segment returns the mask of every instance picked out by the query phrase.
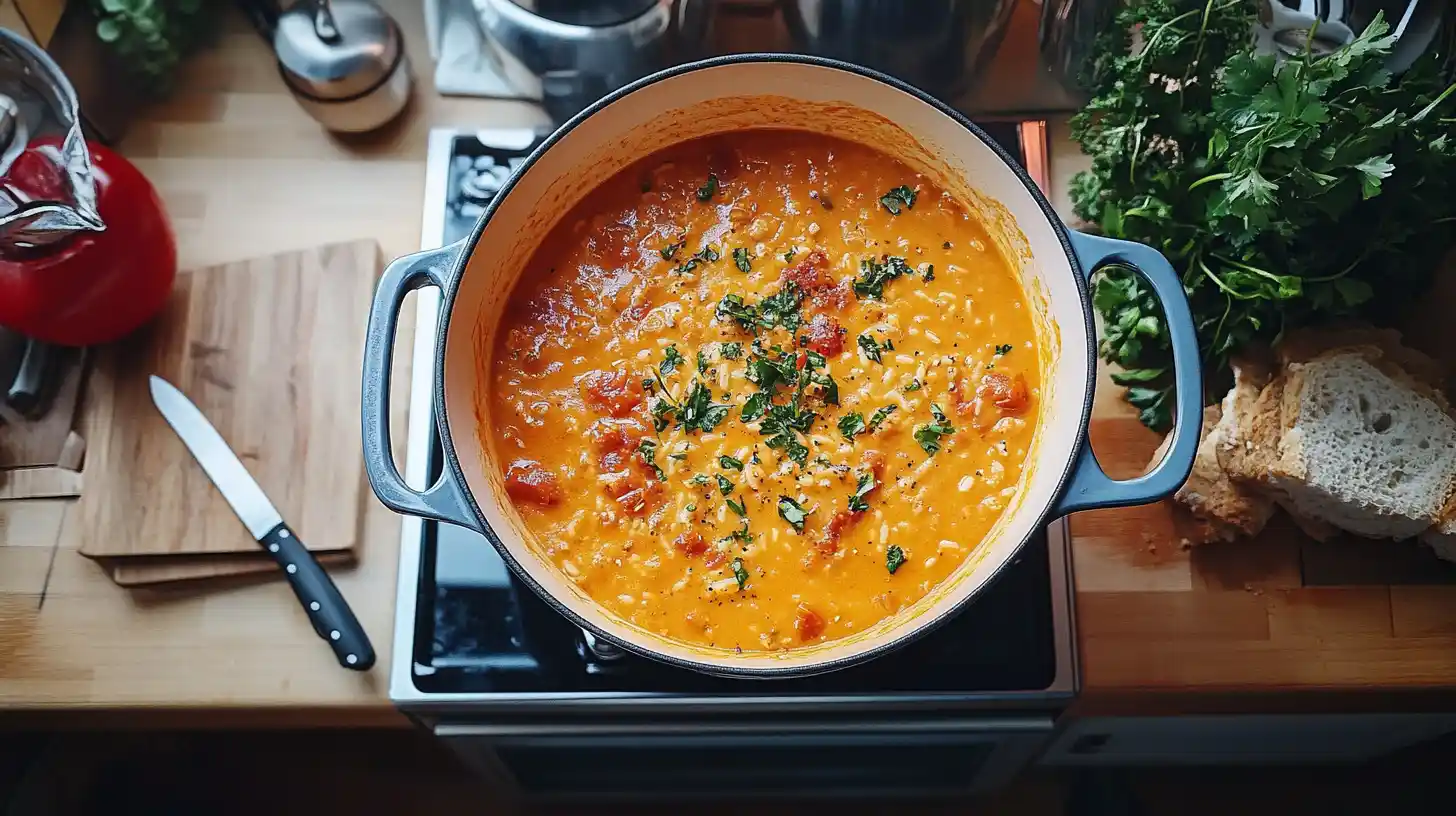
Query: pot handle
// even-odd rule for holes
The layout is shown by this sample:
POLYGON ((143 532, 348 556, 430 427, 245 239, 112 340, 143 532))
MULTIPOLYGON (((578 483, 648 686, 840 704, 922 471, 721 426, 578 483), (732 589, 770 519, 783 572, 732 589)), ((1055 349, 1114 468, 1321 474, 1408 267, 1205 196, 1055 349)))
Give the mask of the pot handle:
POLYGON ((1197 337, 1182 282, 1168 260, 1155 249, 1142 244, 1069 231, 1070 242, 1083 273, 1089 280, 1096 271, 1110 265, 1127 266, 1148 280, 1162 306, 1173 352, 1175 396, 1173 439, 1163 458, 1150 472, 1132 479, 1119 481, 1108 477, 1097 462, 1089 439, 1084 439, 1069 483, 1052 514, 1059 516, 1082 510, 1144 504, 1174 493, 1189 476, 1199 441, 1202 417, 1202 377, 1197 337))
POLYGON ((435 483, 422 492, 409 488, 395 465, 389 424, 392 361, 399 313, 405 296, 411 291, 429 285, 445 288, 450 271, 463 247, 462 243, 401 257, 388 265, 377 287, 371 309, 365 343, 361 396, 364 463, 372 488, 383 505, 397 512, 475 528, 474 516, 462 490, 447 467, 435 483))

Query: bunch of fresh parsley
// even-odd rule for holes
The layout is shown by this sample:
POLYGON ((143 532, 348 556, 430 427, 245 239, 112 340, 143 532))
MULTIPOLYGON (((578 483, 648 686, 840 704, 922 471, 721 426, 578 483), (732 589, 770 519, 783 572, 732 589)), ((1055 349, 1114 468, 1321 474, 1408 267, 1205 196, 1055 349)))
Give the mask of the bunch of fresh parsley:
MULTIPOLYGON (((1105 235, 1146 243, 1160 250, 1179 271, 1192 308, 1206 372, 1205 399, 1217 399, 1227 390, 1229 356, 1249 346, 1274 341, 1289 328, 1354 316, 1381 322, 1422 289, 1456 231, 1456 89, 1440 77, 1439 54, 1429 52, 1401 77, 1392 77, 1383 66, 1395 40, 1379 16, 1356 40, 1326 57, 1306 51, 1286 58, 1257 54, 1252 40, 1254 5, 1243 0, 1126 0, 1085 75, 1094 98, 1072 121, 1073 135, 1094 161, 1071 185, 1075 213, 1105 235)), ((1171 352, 1164 318, 1148 284, 1128 270, 1108 270, 1096 282, 1092 299, 1103 320, 1100 355, 1124 369, 1113 377, 1149 427, 1164 429, 1171 423, 1171 352)))

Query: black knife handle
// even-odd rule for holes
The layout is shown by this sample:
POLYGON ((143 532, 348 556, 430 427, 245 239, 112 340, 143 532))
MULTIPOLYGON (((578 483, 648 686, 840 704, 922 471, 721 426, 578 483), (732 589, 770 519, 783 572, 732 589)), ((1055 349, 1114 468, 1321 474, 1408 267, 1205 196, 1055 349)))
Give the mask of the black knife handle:
POLYGON ((289 583, 302 604, 313 627, 320 637, 328 642, 340 664, 346 668, 361 671, 369 670, 375 662, 375 654, 366 633, 332 580, 299 539, 285 524, 281 523, 269 531, 259 542, 282 568, 289 583))

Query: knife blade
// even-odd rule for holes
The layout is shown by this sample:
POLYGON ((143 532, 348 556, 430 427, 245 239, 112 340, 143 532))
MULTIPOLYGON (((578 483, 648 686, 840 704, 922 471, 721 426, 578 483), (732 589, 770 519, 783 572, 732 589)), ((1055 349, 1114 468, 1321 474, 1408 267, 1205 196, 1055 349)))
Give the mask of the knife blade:
POLYGON ((373 666, 376 657, 369 639, 337 587, 292 530, 220 434, 195 405, 178 388, 154 374, 149 383, 154 404, 258 544, 279 564, 317 634, 328 642, 340 664, 346 668, 363 671, 373 666))

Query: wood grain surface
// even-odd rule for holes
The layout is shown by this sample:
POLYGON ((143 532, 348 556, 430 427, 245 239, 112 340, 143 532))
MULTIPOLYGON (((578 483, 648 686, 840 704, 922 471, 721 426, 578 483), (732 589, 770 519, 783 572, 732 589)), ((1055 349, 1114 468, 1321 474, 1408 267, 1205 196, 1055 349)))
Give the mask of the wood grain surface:
MULTIPOLYGON (((1449 706, 1456 677, 1456 589, 1421 583, 1309 585, 1309 546, 1289 529, 1228 547, 1183 550, 1174 517, 1160 506, 1079 514, 1071 520, 1083 678, 1082 706, 1105 713, 1148 710, 1155 702, 1163 713, 1199 710, 1299 710, 1334 704, 1449 706)), ((375 723, 391 712, 386 695, 399 521, 370 498, 359 568, 335 574, 380 654, 379 666, 364 677, 339 670, 280 581, 215 589, 188 587, 129 594, 77 552, 82 542, 72 501, 0 502, 0 708, 26 708, 31 726, 64 712, 108 710, 132 723, 375 723)), ((175 220, 183 264, 196 268, 332 241, 374 236, 388 258, 418 249, 426 135, 430 126, 537 126, 545 122, 539 110, 518 102, 439 98, 421 81, 411 110, 394 126, 370 137, 342 140, 323 134, 283 90, 261 40, 234 20, 217 48, 202 55, 186 70, 176 94, 135 126, 122 148, 156 184, 175 220)), ((1104 379, 1099 384, 1091 433, 1096 450, 1115 474, 1139 470, 1157 443, 1104 379)), ((1066 213, 1066 181, 1086 162, 1066 140, 1065 122, 1052 121, 1053 204, 1066 213)), ((401 23, 419 72, 429 71, 420 4, 413 0, 386 0, 385 7, 401 23)), ((405 358, 397 359, 393 408, 398 440, 405 404, 405 358)), ((414 311, 406 304, 406 338, 414 311)))
POLYGON ((94 491, 81 501, 83 555, 97 558, 202 553, 258 553, 258 545, 152 402, 147 378, 154 373, 181 389, 206 416, 307 546, 314 551, 348 550, 357 542, 361 506, 367 489, 360 446, 359 380, 366 317, 379 267, 378 248, 371 239, 282 254, 180 273, 167 308, 156 321, 124 342, 99 350, 92 378, 94 397, 87 424, 91 455, 85 471, 94 491))
MULTIPOLYGON (((105 566, 113 581, 121 586, 132 587, 236 577, 263 579, 272 577, 281 569, 273 557, 261 551, 254 553, 219 553, 155 556, 137 556, 108 560, 105 566)), ((326 568, 355 565, 355 556, 352 550, 316 553, 315 559, 326 568)))

